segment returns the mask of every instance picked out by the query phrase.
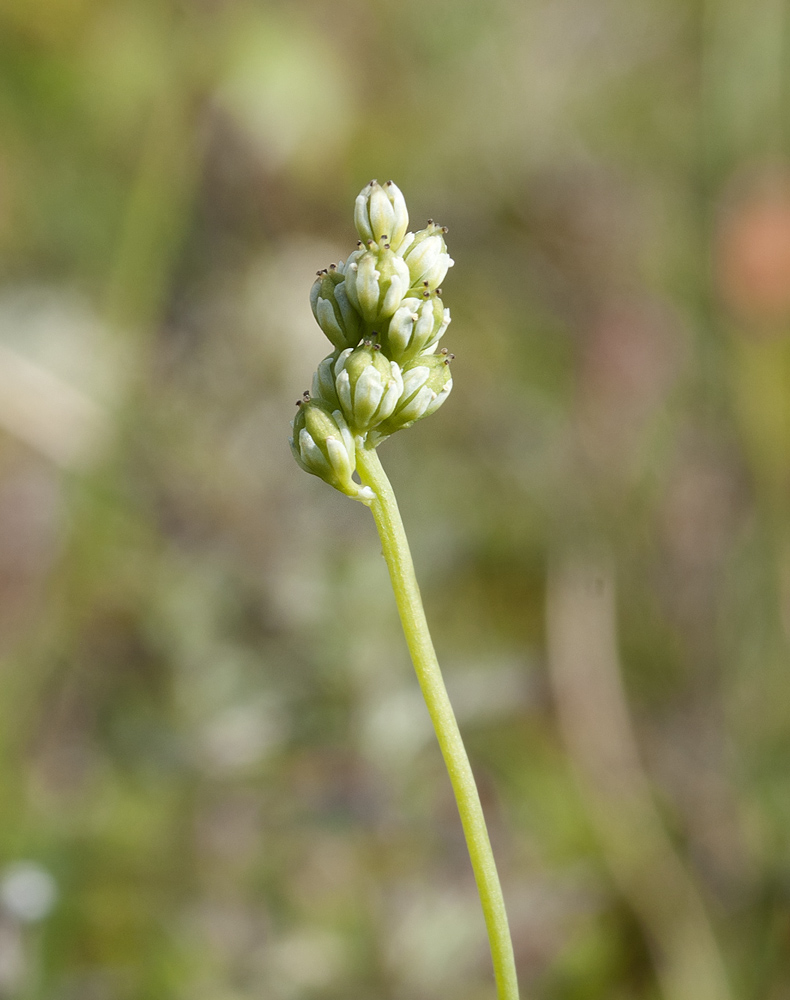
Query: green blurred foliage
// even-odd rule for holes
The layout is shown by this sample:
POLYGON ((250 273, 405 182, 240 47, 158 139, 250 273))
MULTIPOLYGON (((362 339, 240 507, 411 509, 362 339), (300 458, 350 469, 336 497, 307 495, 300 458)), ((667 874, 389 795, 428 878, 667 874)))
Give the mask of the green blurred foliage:
POLYGON ((435 1000, 491 1000, 486 942, 455 807, 407 658, 370 515, 294 465, 286 441, 294 403, 328 348, 309 311, 313 272, 353 248, 352 199, 371 176, 398 181, 418 227, 429 215, 448 225, 455 264, 444 286, 454 320, 444 342, 456 353, 454 394, 438 414, 382 447, 410 535, 428 612, 492 827, 525 995, 546 1000, 641 1000, 668 995, 650 912, 622 883, 615 842, 602 837, 549 671, 545 617, 547 567, 571 553, 605 547, 615 567, 619 653, 634 729, 662 829, 704 903, 736 998, 790 998, 790 520, 790 9, 786 1, 434 0, 263 3, 252 0, 0 0, 0 954, 0 997, 12 1000, 435 1000))

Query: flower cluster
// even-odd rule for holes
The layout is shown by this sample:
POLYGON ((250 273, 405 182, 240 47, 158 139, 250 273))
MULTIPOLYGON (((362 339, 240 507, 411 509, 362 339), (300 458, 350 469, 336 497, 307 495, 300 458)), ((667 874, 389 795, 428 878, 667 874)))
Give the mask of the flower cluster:
POLYGON ((368 503, 374 498, 371 490, 354 481, 357 447, 375 447, 395 432, 436 411, 453 388, 449 365, 453 356, 437 347, 450 322, 450 311, 443 306, 441 284, 452 262, 443 239, 447 230, 430 221, 425 229, 408 233, 408 212, 402 193, 391 180, 382 186, 374 179, 356 198, 354 218, 360 240, 348 258, 319 272, 310 294, 313 315, 335 350, 318 365, 311 390, 299 402, 290 443, 297 462, 306 471, 321 478, 345 494, 368 503))

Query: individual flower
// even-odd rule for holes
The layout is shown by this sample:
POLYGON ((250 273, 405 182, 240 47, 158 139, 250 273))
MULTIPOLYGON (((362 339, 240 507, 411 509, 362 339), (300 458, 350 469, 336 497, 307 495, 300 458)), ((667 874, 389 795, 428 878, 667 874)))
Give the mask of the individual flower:
POLYGON ((444 279, 450 266, 454 264, 447 251, 444 235, 447 231, 446 227, 440 227, 431 220, 426 228, 416 233, 411 240, 407 236, 399 251, 409 268, 411 289, 419 289, 422 295, 438 288, 444 279))
POLYGON ((376 344, 366 342, 353 350, 348 349, 340 353, 331 365, 326 366, 322 375, 325 380, 330 371, 334 377, 335 392, 349 427, 354 434, 361 435, 391 415, 402 393, 403 383, 399 365, 385 357, 376 344))
POLYGON ((380 242, 388 243, 393 250, 397 251, 405 236, 408 226, 408 212, 404 198, 400 190, 391 180, 383 186, 373 179, 356 198, 354 216, 356 227, 362 242, 366 245, 370 240, 376 244, 380 242))
POLYGON ((366 249, 360 249, 349 256, 345 270, 345 287, 351 304, 371 326, 382 325, 400 306, 410 284, 410 271, 404 260, 385 246, 377 246, 371 241, 366 249))
POLYGON ((382 346, 388 356, 402 364, 422 354, 433 350, 446 330, 450 322, 450 310, 444 307, 440 298, 434 294, 427 298, 406 297, 390 320, 387 328, 382 337, 382 346))
POLYGON ((339 350, 356 346, 362 337, 364 331, 361 317, 349 300, 344 281, 344 265, 342 260, 339 265, 331 264, 329 268, 318 272, 310 293, 310 301, 315 319, 332 344, 339 350))
POLYGON ((341 352, 335 351, 320 362, 313 376, 312 387, 312 397, 323 402, 333 411, 341 408, 336 388, 334 367, 341 352))
POLYGON ((352 477, 356 467, 355 441, 340 410, 332 411, 324 402, 307 398, 299 402, 299 410, 292 424, 293 433, 290 443, 296 461, 307 472, 317 476, 344 494, 367 503, 374 499, 373 491, 356 483, 352 477))
POLYGON ((390 417, 386 420, 381 422, 369 436, 370 443, 377 446, 387 437, 399 430, 409 427, 418 420, 430 415, 440 407, 452 390, 453 381, 450 371, 450 363, 454 356, 445 351, 437 355, 423 355, 416 362, 402 371, 403 389, 397 404, 390 417))

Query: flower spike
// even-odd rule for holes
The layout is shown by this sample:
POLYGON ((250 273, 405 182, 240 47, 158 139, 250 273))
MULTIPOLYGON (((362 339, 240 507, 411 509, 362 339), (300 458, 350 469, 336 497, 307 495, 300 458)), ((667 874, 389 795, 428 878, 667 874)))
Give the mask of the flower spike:
POLYGON ((443 304, 439 287, 452 263, 443 238, 447 230, 430 220, 426 228, 416 233, 407 232, 409 217, 403 193, 391 180, 382 185, 373 179, 357 196, 353 216, 360 240, 345 260, 318 271, 309 296, 314 317, 335 350, 317 365, 310 394, 303 396, 295 422, 292 449, 300 466, 355 499, 370 500, 354 479, 355 450, 376 448, 387 437, 437 410, 453 387, 445 357, 434 354, 450 322, 450 311, 443 304))

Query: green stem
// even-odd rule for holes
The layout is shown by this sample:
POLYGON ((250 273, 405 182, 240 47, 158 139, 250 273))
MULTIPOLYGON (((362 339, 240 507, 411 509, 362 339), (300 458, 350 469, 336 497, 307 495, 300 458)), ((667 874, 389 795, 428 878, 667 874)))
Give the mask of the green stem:
POLYGON ((457 803, 487 927, 499 1000, 519 1000, 513 949, 502 892, 475 780, 444 683, 427 624, 409 547, 394 493, 375 451, 360 445, 357 449, 357 468, 363 485, 371 487, 377 497, 370 505, 381 540, 383 554, 388 567, 405 637, 446 765, 457 803))

